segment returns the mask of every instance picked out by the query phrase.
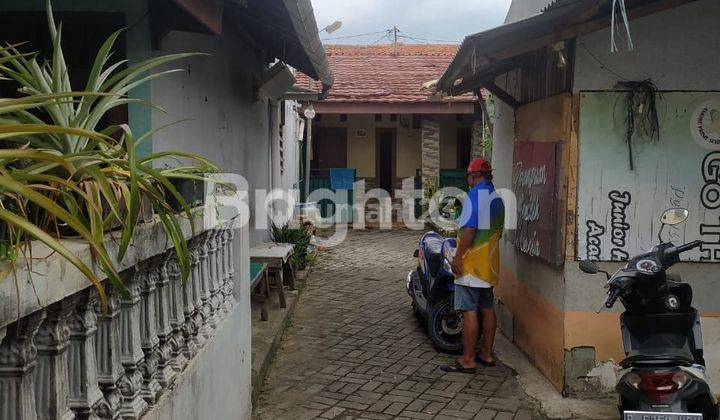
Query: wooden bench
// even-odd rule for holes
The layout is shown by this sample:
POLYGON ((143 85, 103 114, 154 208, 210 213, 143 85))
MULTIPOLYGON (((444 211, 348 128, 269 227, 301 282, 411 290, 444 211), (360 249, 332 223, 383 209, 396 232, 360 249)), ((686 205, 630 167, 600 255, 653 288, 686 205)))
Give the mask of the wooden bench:
POLYGON ((261 321, 267 321, 269 317, 267 307, 267 301, 269 297, 269 289, 267 280, 268 278, 268 265, 264 263, 250 262, 250 279, 251 283, 250 288, 252 297, 256 288, 260 288, 259 294, 262 299, 260 302, 261 306, 261 321))
POLYGON ((287 275, 290 290, 294 290, 294 268, 292 262, 292 256, 294 248, 294 244, 276 243, 263 243, 253 246, 250 250, 250 256, 251 262, 260 263, 264 263, 268 265, 269 278, 274 279, 274 285, 278 291, 280 307, 284 308, 287 306, 284 291, 284 280, 287 275))

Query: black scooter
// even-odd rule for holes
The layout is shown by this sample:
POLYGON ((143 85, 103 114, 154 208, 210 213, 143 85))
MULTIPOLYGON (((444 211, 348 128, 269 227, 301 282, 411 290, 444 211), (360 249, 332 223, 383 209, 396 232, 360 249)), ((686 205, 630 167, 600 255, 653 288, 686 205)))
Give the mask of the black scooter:
MULTIPOLYGON (((616 389, 619 395, 619 407, 621 418, 628 420, 714 420, 718 419, 718 406, 705 378, 705 367, 700 320, 697 310, 692 307, 692 288, 677 277, 666 273, 667 269, 680 261, 680 254, 700 246, 703 242, 697 241, 678 246, 661 241, 662 227, 659 234, 660 243, 649 252, 630 259, 626 266, 612 275, 599 269, 595 263, 587 261, 580 262, 580 269, 588 274, 603 273, 609 278, 607 283, 608 293, 603 307, 611 309, 619 298, 625 308, 620 320, 624 350, 627 356, 620 364, 622 369, 616 389)), ((663 214, 661 226, 680 224, 688 218, 687 209, 670 209, 663 214)))
POLYGON ((415 315, 423 322, 427 324, 427 331, 436 348, 441 351, 451 353, 459 353, 462 349, 461 335, 462 325, 462 315, 453 309, 454 276, 450 267, 450 262, 455 255, 456 245, 456 240, 452 238, 445 238, 433 231, 424 234, 420 239, 414 254, 418 259, 418 267, 407 274, 406 281, 406 289, 412 300, 412 305, 415 315))

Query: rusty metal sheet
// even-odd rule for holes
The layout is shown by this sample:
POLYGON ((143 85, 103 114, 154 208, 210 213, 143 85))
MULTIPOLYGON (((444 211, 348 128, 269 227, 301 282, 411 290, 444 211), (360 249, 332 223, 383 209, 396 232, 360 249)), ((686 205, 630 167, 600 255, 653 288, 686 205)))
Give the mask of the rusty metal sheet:
POLYGON ((514 146, 513 165, 513 191, 517 199, 517 227, 514 233, 513 241, 517 249, 528 255, 539 258, 554 265, 560 264, 562 260, 560 249, 559 227, 557 222, 558 206, 557 192, 558 170, 558 151, 560 146, 560 142, 516 142, 514 146))

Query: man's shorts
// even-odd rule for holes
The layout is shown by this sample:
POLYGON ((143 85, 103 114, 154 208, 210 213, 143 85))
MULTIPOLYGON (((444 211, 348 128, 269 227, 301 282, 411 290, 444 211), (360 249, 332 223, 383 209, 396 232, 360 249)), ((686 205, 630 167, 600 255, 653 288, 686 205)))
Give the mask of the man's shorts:
POLYGON ((489 309, 493 307, 494 296, 492 287, 486 288, 482 288, 470 287, 456 284, 454 290, 454 296, 453 301, 455 310, 462 311, 467 311, 489 309))

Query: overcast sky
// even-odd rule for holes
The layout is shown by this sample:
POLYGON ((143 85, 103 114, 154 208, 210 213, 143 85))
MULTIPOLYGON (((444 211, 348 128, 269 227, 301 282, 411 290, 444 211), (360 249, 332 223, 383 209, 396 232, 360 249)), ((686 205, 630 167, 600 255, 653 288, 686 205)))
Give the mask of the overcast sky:
MULTIPOLYGON (((321 37, 326 43, 361 44, 385 43, 389 42, 382 32, 396 25, 404 33, 411 37, 428 39, 460 42, 467 35, 485 30, 502 24, 511 0, 312 0, 319 29, 336 20, 341 20, 343 24, 342 28, 332 34, 322 33, 321 37), (345 37, 367 33, 373 34, 349 38, 345 37)), ((419 42, 403 38, 402 42, 419 42)))

